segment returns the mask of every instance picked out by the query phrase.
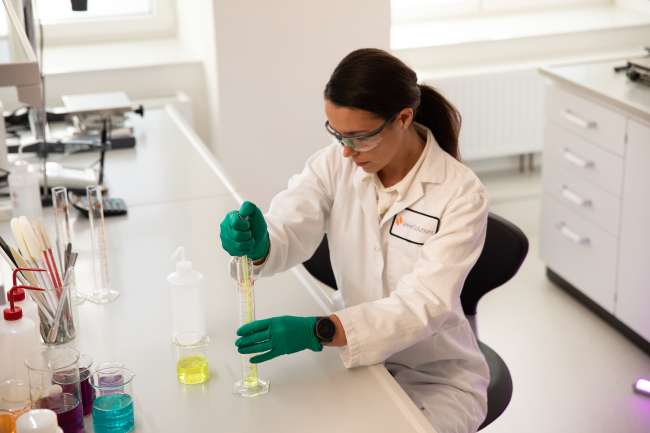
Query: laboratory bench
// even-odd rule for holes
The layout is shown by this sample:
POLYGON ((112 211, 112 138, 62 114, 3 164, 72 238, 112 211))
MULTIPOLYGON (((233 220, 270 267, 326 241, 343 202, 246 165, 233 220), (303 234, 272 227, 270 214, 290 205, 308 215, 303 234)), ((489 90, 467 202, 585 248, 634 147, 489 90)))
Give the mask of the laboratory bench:
POLYGON ((647 309, 650 304, 650 225, 648 219, 650 208, 650 86, 630 81, 623 72, 616 73, 613 67, 625 65, 626 59, 614 61, 544 67, 539 71, 547 78, 546 91, 542 175, 542 193, 540 239, 540 255, 547 268, 549 278, 578 299, 645 351, 650 354, 650 316, 647 309))
MULTIPOLYGON (((436 432, 382 364, 350 370, 345 368, 335 348, 325 348, 320 354, 308 351, 281 357, 259 365, 259 377, 270 382, 270 393, 250 399, 232 394, 233 384, 241 378, 241 360, 235 346, 239 307, 236 282, 229 276, 228 265, 230 258, 220 245, 219 224, 227 212, 239 208, 241 199, 217 161, 177 111, 170 105, 164 109, 147 111, 143 119, 133 117, 137 141, 136 148, 107 151, 105 171, 110 187, 110 196, 124 199, 128 206, 128 216, 105 218, 110 287, 122 293, 115 302, 99 305, 87 302, 75 307, 77 337, 63 345, 93 357, 93 367, 102 362, 119 361, 134 372, 134 400, 135 432, 267 431, 272 432, 365 431, 436 432), (170 258, 178 246, 185 247, 187 258, 204 277, 206 323, 209 339, 209 381, 198 385, 184 385, 177 381, 165 277, 176 269, 170 258)), ((272 277, 258 280, 255 285, 257 320, 282 315, 310 316, 330 314, 334 307, 309 274, 300 266, 272 277)), ((78 292, 91 293, 95 286, 89 220, 71 208, 73 250, 79 253, 75 272, 78 292)), ((89 162, 97 158, 96 154, 78 154, 65 159, 69 164, 89 162)), ((49 233, 55 233, 52 208, 45 208, 44 218, 49 233)), ((14 243, 8 221, 0 224, 0 235, 14 243)), ((93 432, 91 416, 85 419, 85 432, 93 432)))

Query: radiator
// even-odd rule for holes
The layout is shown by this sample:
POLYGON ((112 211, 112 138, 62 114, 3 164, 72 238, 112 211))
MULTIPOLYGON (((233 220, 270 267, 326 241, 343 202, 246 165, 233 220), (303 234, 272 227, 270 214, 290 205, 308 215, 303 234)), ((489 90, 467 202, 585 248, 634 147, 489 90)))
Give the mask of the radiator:
POLYGON ((437 89, 457 107, 462 117, 462 126, 460 136, 460 149, 462 158, 467 161, 540 152, 542 147, 543 95, 543 80, 535 68, 525 70, 507 71, 458 76, 438 76, 422 80, 437 89))

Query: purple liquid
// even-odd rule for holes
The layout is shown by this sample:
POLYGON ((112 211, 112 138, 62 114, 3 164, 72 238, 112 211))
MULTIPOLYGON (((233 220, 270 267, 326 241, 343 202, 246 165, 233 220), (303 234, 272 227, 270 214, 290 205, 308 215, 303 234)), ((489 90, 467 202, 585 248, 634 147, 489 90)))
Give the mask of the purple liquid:
POLYGON ((89 380, 89 374, 86 374, 84 379, 82 379, 80 383, 81 401, 82 399, 83 416, 86 417, 92 414, 92 409, 93 403, 95 399, 95 392, 94 388, 90 385, 89 380))
POLYGON ((118 386, 123 384, 125 379, 120 375, 114 375, 110 376, 103 376, 99 378, 99 387, 117 387, 112 389, 102 389, 102 395, 105 395, 119 393, 124 393, 124 388, 118 386))
POLYGON ((38 403, 39 408, 53 410, 57 415, 58 426, 63 429, 64 433, 84 433, 84 424, 82 407, 78 399, 71 395, 66 393, 41 398, 38 403))

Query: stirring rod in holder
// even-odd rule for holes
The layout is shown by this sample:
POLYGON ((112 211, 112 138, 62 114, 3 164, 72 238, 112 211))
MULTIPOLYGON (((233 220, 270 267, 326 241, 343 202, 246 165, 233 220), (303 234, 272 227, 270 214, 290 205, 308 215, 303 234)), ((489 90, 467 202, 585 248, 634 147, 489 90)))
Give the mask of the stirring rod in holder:
MULTIPOLYGON (((251 280, 252 262, 246 255, 240 257, 236 257, 239 299, 240 305, 240 321, 239 325, 242 326, 255 320, 254 313, 254 284, 251 280)), ((257 365, 250 363, 250 359, 254 354, 241 354, 242 368, 242 380, 235 383, 233 393, 246 397, 254 397, 269 392, 270 382, 259 379, 257 371, 257 365)), ((239 217, 244 220, 248 220, 248 217, 244 217, 240 215, 239 217)))
POLYGON ((87 296, 88 300, 95 303, 104 303, 114 301, 121 293, 110 289, 107 260, 105 230, 101 187, 97 186, 89 186, 86 188, 87 192, 92 241, 93 257, 94 262, 96 287, 93 293, 87 296))

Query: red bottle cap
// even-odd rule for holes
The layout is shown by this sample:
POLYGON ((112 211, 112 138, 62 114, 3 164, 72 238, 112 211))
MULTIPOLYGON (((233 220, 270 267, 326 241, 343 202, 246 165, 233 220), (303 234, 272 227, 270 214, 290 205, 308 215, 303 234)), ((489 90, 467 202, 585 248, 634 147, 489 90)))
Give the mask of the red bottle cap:
POLYGON ((23 316, 22 310, 19 306, 15 306, 12 308, 5 308, 4 311, 4 319, 8 321, 15 321, 21 319, 23 316))
POLYGON ((25 291, 22 289, 17 288, 14 293, 14 302, 19 302, 24 301, 26 297, 25 295, 25 291))

